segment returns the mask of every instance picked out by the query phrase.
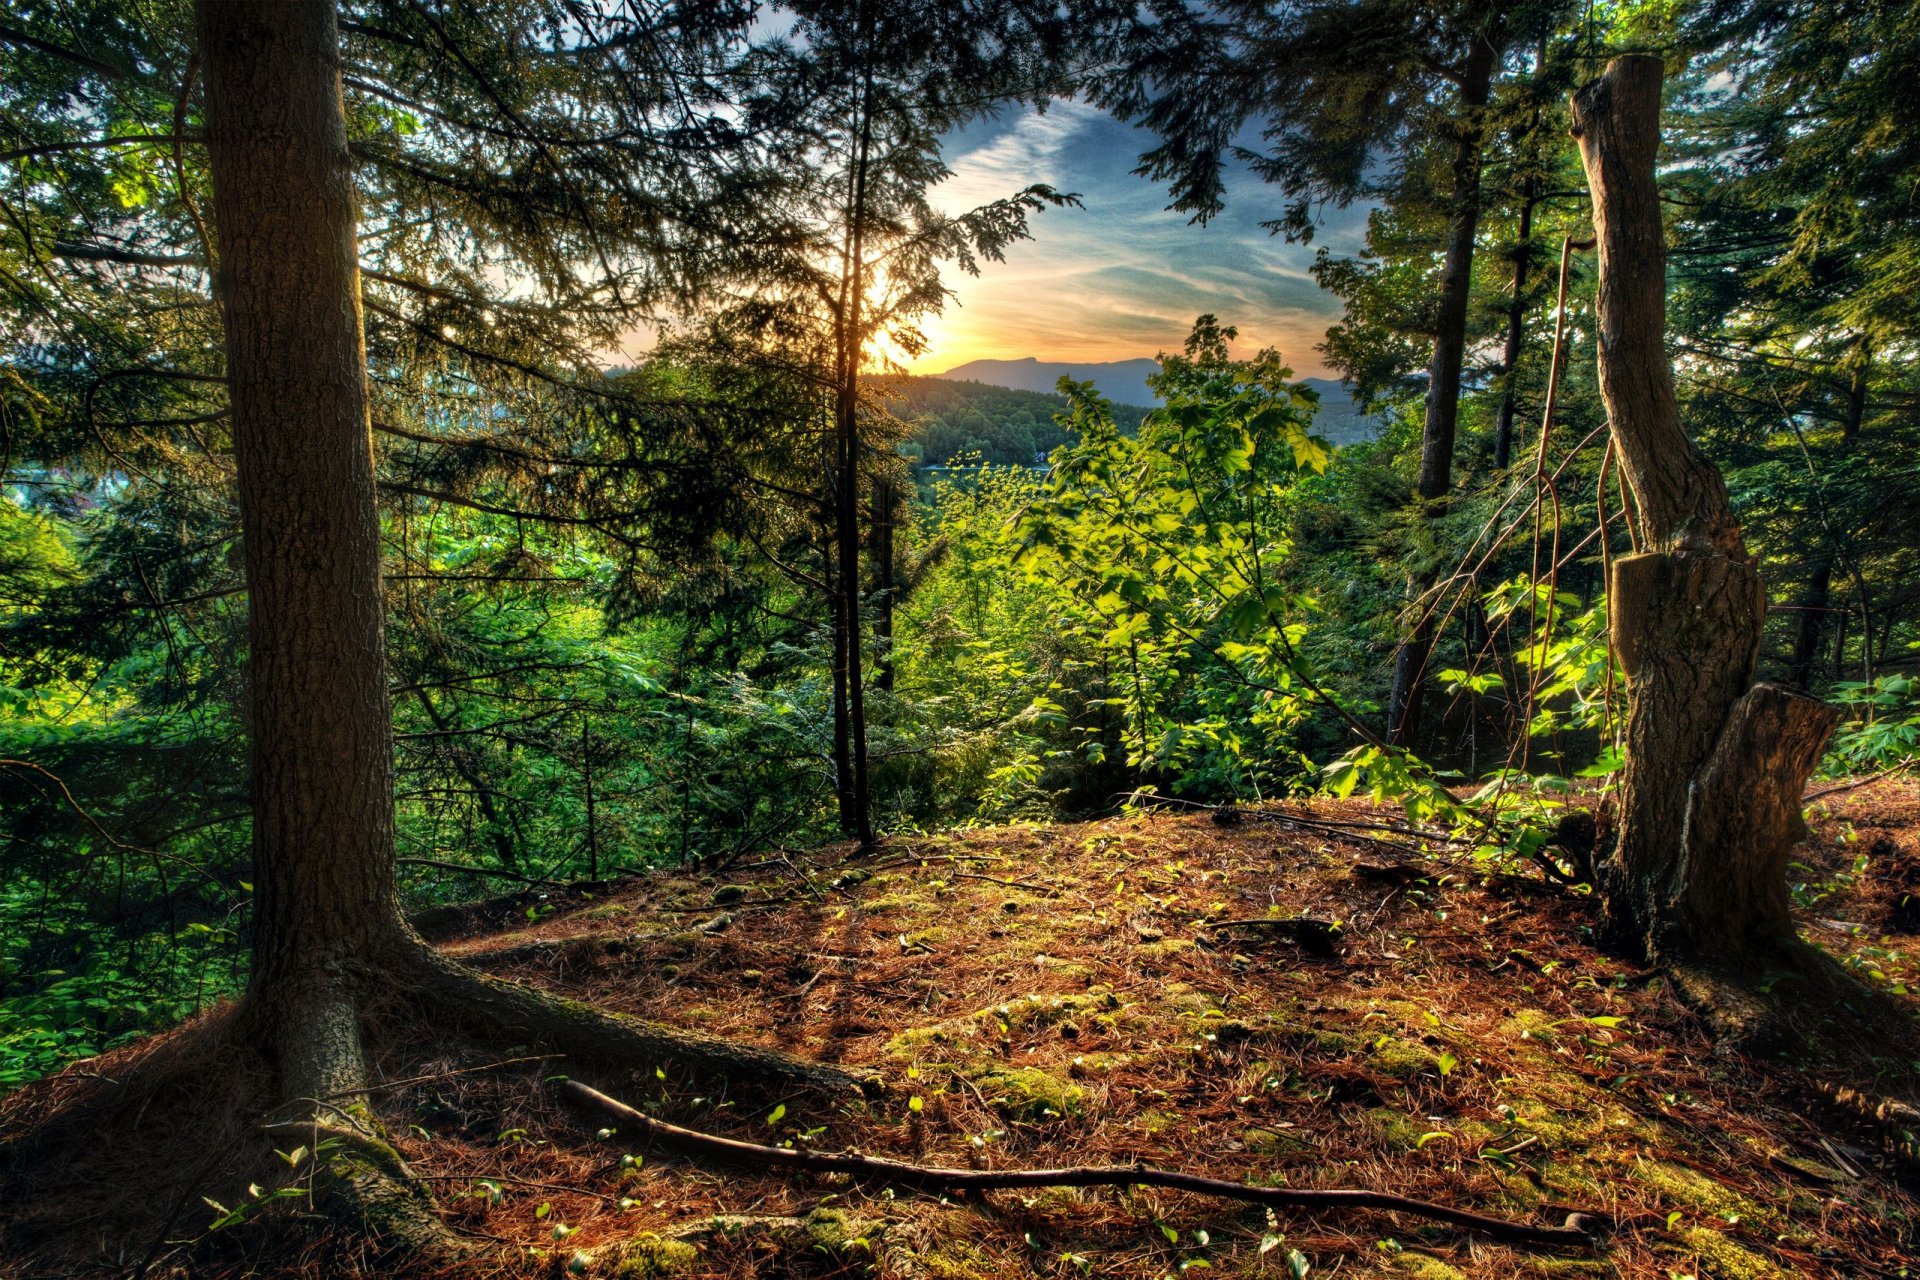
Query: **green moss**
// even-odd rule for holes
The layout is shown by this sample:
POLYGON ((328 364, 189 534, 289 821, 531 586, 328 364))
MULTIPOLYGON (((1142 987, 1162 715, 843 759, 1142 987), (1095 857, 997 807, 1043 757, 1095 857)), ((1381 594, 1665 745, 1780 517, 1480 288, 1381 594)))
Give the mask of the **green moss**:
POLYGON ((1770 1215, 1766 1209, 1749 1198, 1690 1168, 1657 1160, 1642 1159, 1637 1166, 1637 1179, 1652 1187, 1669 1207, 1689 1209, 1722 1218, 1737 1217, 1749 1220, 1763 1219, 1770 1215))
POLYGON ((1402 1079, 1437 1068, 1437 1057, 1424 1046, 1389 1035, 1381 1035, 1368 1045, 1366 1057, 1370 1065, 1383 1074, 1402 1079))
POLYGON ((1543 1010, 1521 1007, 1502 1021, 1499 1028, 1502 1034, 1513 1040, 1529 1040, 1550 1045, 1557 1037, 1558 1033, 1554 1025, 1557 1020, 1543 1010))
POLYGON ((1420 1280, 1467 1280, 1466 1274, 1432 1255, 1410 1252, 1397 1255, 1394 1260, 1394 1266, 1397 1271, 1416 1277, 1420 1280))
POLYGON ((1596 1202, 1604 1189, 1582 1161, 1554 1159, 1541 1164, 1536 1175, 1541 1183, 1562 1198, 1574 1203, 1596 1202))
POLYGON ((726 884, 720 886, 713 891, 710 900, 714 905, 722 905, 742 900, 746 897, 749 891, 749 886, 738 884, 726 884))
POLYGON ((986 1029, 998 1032, 1003 1026, 1008 1032, 1031 1031, 1064 1024, 1119 1008, 1121 1002, 1109 991, 1098 991, 1080 995, 1047 995, 1035 994, 981 1010, 975 1016, 986 1029))
POLYGON ((1164 962, 1194 948, 1195 944, 1192 939, 1180 938, 1171 938, 1137 946, 1134 950, 1135 955, 1150 962, 1164 962))
POLYGON ((608 903, 591 909, 581 913, 584 918, 598 920, 615 918, 633 914, 631 908, 622 903, 608 903))
POLYGON ((897 1034, 888 1041, 884 1051, 890 1056, 903 1059, 914 1059, 929 1055, 936 1055, 960 1041, 970 1038, 977 1033, 969 1021, 957 1022, 941 1022, 922 1027, 910 1028, 897 1034))
POLYGON ((1695 1227, 1682 1229, 1677 1234, 1686 1247, 1694 1253, 1700 1262, 1703 1275, 1711 1280, 1788 1280, 1789 1273, 1780 1269, 1765 1257, 1734 1242, 1717 1232, 1706 1228, 1695 1227))
POLYGON ((1172 1113, 1155 1108, 1149 1108, 1141 1113, 1139 1119, 1140 1125, 1144 1132, 1151 1136, 1160 1134, 1178 1123, 1178 1117, 1172 1113))
POLYGON ((845 1262, 873 1255, 872 1242, 884 1225, 872 1220, 857 1218, 840 1208, 818 1207, 808 1213, 801 1223, 809 1247, 845 1262))
POLYGON ((1084 1090, 1078 1085, 1036 1068, 995 1067, 971 1078, 985 1096, 1010 1120, 1043 1121, 1080 1115, 1084 1102, 1084 1090))
POLYGON ((1315 1048, 1330 1056, 1352 1056, 1360 1052, 1361 1042, 1357 1037, 1341 1032, 1329 1030, 1319 1030, 1308 1033, 1315 1048))
POLYGON ((646 1233, 622 1246, 612 1272, 620 1280, 649 1280, 680 1275, 692 1270, 699 1262, 699 1250, 690 1244, 646 1233))
POLYGON ((930 1250, 915 1254, 915 1261, 935 1280, 998 1280, 1008 1272, 999 1260, 971 1243, 942 1239, 930 1250))

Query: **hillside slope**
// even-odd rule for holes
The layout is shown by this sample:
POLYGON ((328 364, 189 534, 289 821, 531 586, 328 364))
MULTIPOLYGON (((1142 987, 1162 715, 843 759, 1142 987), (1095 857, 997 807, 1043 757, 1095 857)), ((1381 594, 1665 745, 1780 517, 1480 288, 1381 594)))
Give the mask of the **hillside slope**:
MULTIPOLYGON (((1029 357, 1020 359, 984 359, 972 361, 935 376, 941 379, 972 382, 1032 392, 1053 393, 1061 376, 1093 383, 1100 394, 1120 405, 1153 405, 1157 401, 1146 380, 1160 370, 1158 361, 1144 358, 1121 361, 1086 363, 1050 362, 1029 357)), ((1312 377, 1303 382, 1320 396, 1315 431, 1337 446, 1373 439, 1379 430, 1378 420, 1360 412, 1345 384, 1336 379, 1312 377)))
MULTIPOLYGON (((1045 1190, 968 1201, 704 1164, 648 1151, 565 1110, 542 1080, 566 1068, 434 1042, 377 1063, 374 1103, 453 1226, 482 1238, 543 1248, 578 1274, 938 1277, 1228 1275, 1762 1277, 1908 1275, 1920 1205, 1871 1135, 1826 1112, 1794 1065, 1720 1054, 1659 985, 1586 945, 1586 901, 1527 880, 1476 886, 1442 865, 1392 871, 1404 851, 1377 811, 1354 804, 1271 810, 1229 826, 1181 813, 897 840, 864 861, 839 848, 771 857, 716 872, 659 872, 589 892, 526 895, 426 921, 463 960, 608 1007, 879 1070, 890 1093, 873 1102, 724 1096, 643 1064, 590 1082, 663 1118, 753 1141, 992 1168, 1140 1162, 1249 1182, 1381 1188, 1496 1215, 1556 1225, 1568 1206, 1611 1214, 1618 1228, 1604 1254, 1524 1252, 1379 1212, 1282 1215, 1171 1191, 1045 1190), (1300 916, 1343 922, 1333 947, 1301 949, 1271 927, 1226 922, 1300 916)), ((34 1118, 56 1100, 91 1127, 31 1184, 0 1180, 0 1240, 21 1274, 74 1274, 106 1240, 90 1234, 88 1204, 150 1187, 152 1237, 199 1241, 195 1276, 247 1271, 272 1232, 251 1221, 210 1238, 199 1198, 244 1203, 249 1171, 205 1163, 187 1186, 181 1171, 120 1167, 129 1134, 87 1110, 165 1040, 89 1064, 6 1100, 7 1132, 31 1148, 34 1118)), ((1822 801, 1808 877, 1828 893, 1806 921, 1837 949, 1895 981, 1914 983, 1913 963, 1884 932, 1902 920, 1905 881, 1920 882, 1920 785, 1895 782, 1822 801), (1858 848, 1871 847, 1886 880, 1851 880, 1858 848)), ((317 1276, 353 1269, 319 1251, 287 1265, 317 1276)), ((243 1074, 195 1084, 225 1094, 251 1087, 243 1074)), ((182 1116, 142 1107, 137 1126, 182 1124, 182 1116)), ((189 1254, 160 1245, 160 1275, 189 1254)))

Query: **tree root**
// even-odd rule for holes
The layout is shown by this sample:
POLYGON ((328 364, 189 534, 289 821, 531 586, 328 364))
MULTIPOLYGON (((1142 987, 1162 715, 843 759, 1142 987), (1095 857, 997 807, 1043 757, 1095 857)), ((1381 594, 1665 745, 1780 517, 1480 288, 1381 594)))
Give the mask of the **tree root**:
POLYGON ((1816 1077, 1810 1081, 1813 1091, 1823 1100, 1875 1135, 1887 1153, 1910 1170, 1920 1168, 1920 1109, 1906 1101, 1816 1077))
POLYGON ((324 1218, 364 1239, 383 1254, 403 1254, 415 1262, 452 1266, 475 1262, 482 1251, 449 1230, 435 1212, 433 1199, 389 1143, 373 1113, 357 1097, 367 1085, 356 1005, 331 990, 319 998, 274 1011, 276 1047, 286 1102, 278 1111, 296 1109, 303 1114, 267 1123, 266 1132, 308 1149, 306 1175, 313 1208, 324 1218))
POLYGON ((491 1033, 517 1043, 536 1044, 591 1061, 628 1067, 673 1062, 707 1078, 762 1086, 801 1087, 839 1094, 871 1094, 880 1091, 880 1077, 876 1072, 808 1060, 789 1053, 621 1015, 483 975, 447 959, 422 946, 408 958, 399 979, 434 1010, 464 1013, 481 1022, 491 1033))
POLYGON ((1283 1208, 1304 1210, 1353 1209, 1400 1213, 1482 1233, 1494 1239, 1515 1245, 1590 1248, 1608 1223, 1600 1214, 1574 1213, 1559 1228, 1520 1223, 1383 1192, 1354 1189, 1310 1189, 1250 1186, 1188 1173, 1135 1166, 1016 1170, 970 1170, 917 1165, 878 1157, 774 1147, 707 1134, 660 1121, 574 1080, 556 1082, 565 1099, 676 1150, 731 1163, 822 1174, 843 1174, 869 1181, 927 1191, 951 1192, 1056 1186, 1156 1186, 1283 1208))

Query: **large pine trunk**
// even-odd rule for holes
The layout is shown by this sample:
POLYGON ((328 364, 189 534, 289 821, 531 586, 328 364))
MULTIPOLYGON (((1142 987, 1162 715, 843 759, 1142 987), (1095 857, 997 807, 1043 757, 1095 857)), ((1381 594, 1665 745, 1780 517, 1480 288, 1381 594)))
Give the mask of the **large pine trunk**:
POLYGON ((1630 685, 1618 847, 1600 876, 1610 926, 1616 940, 1641 952, 1730 968, 1793 942, 1785 873, 1788 850, 1801 837, 1800 796, 1836 718, 1831 707, 1784 688, 1752 683, 1765 615, 1765 589, 1745 548, 1719 469, 1694 446, 1682 426, 1665 347, 1665 237, 1655 176, 1664 69, 1659 57, 1621 57, 1574 98, 1574 126, 1592 193, 1598 246, 1599 379, 1624 480, 1635 498, 1642 552, 1616 561, 1611 584, 1612 642, 1630 685))
POLYGON ((352 180, 341 94, 336 14, 329 0, 202 0, 198 10, 218 258, 216 286, 225 321, 227 368, 249 599, 250 763, 256 886, 252 1004, 270 1017, 300 1021, 322 1006, 351 1005, 348 976, 407 936, 396 896, 391 746, 378 522, 367 392, 352 180))

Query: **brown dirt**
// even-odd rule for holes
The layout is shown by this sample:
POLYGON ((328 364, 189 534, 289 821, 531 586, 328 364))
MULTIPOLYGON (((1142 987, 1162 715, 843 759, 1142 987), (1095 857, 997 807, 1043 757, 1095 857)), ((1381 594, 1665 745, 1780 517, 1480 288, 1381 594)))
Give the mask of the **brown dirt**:
MULTIPOLYGON (((963 1203, 702 1166, 629 1148, 558 1107, 540 1081, 567 1066, 545 1060, 477 1071, 514 1053, 460 1043, 402 1008, 375 1019, 376 1081, 427 1080, 376 1091, 373 1105, 457 1231, 550 1252, 499 1274, 610 1273, 621 1241, 689 1235, 697 1249, 657 1250, 686 1275, 1047 1276, 1315 1275, 1723 1277, 1907 1275, 1914 1268, 1917 1202, 1887 1136, 1820 1102, 1804 1062, 1720 1054, 1658 976, 1638 973, 1587 944, 1593 914, 1584 898, 1484 876, 1470 859, 1400 886, 1355 871, 1393 856, 1354 833, 1163 812, 1080 825, 999 828, 894 841, 866 860, 834 847, 707 875, 683 871, 641 876, 510 931, 464 936, 445 948, 474 964, 581 1000, 883 1071, 893 1092, 876 1103, 714 1095, 646 1062, 625 1076, 580 1072, 597 1087, 677 1122, 758 1141, 809 1143, 952 1165, 1150 1164, 1296 1186, 1368 1186, 1557 1225, 1560 1205, 1609 1213, 1621 1229, 1600 1255, 1527 1254, 1384 1216, 1289 1218, 1174 1193, 1059 1191, 963 1203), (1342 922, 1339 956, 1321 959, 1263 931, 1207 929, 1220 920, 1304 914, 1342 922), (716 1215, 805 1215, 825 1205, 806 1231, 710 1230, 716 1215)), ((0 1129, 19 1154, 0 1168, 0 1271, 36 1276, 149 1267, 148 1274, 350 1274, 366 1261, 326 1238, 288 1254, 293 1194, 216 1233, 204 1196, 229 1208, 298 1179, 297 1169, 249 1166, 240 1125, 191 1143, 193 1121, 258 1102, 259 1068, 213 1053, 214 1023, 88 1063, 0 1102, 0 1129), (132 1115, 113 1099, 172 1045, 187 1062, 132 1115)), ((1892 780, 1819 800, 1798 894, 1805 934, 1912 1011, 1920 966, 1920 917, 1920 783, 1892 780)), ((1843 1046, 1814 1075, 1920 1094, 1895 1040, 1843 1046)), ((1364 822, 1385 816, 1355 803, 1295 811, 1364 822)))

